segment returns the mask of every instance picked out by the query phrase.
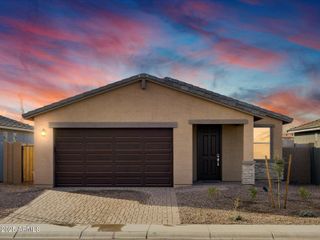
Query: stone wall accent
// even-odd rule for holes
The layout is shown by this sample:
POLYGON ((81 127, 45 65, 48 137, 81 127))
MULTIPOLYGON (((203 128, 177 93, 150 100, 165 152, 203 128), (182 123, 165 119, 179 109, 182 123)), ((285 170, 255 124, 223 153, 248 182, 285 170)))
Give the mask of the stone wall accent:
POLYGON ((255 183, 255 161, 243 161, 242 166, 242 184, 250 184, 254 185, 255 183))
MULTIPOLYGON (((255 179, 258 180, 267 180, 266 168, 265 161, 266 160, 256 160, 255 163, 255 179)), ((270 175, 272 178, 273 179, 277 179, 277 176, 274 170, 274 164, 275 164, 272 159, 270 163, 269 162, 270 175)))

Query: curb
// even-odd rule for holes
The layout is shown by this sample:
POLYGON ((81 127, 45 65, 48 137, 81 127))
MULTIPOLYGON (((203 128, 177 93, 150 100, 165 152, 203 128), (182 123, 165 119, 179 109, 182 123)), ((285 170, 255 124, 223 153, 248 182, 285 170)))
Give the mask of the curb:
POLYGON ((131 224, 125 225, 118 224, 102 225, 86 225, 64 226, 44 224, 4 224, 0 226, 0 239, 75 239, 79 240, 100 239, 137 239, 135 240, 150 239, 158 240, 167 239, 177 240, 188 239, 193 240, 197 239, 206 240, 216 239, 223 240, 243 240, 247 239, 262 240, 281 240, 320 239, 320 225, 205 225, 177 225, 173 226, 165 225, 135 225, 131 224))

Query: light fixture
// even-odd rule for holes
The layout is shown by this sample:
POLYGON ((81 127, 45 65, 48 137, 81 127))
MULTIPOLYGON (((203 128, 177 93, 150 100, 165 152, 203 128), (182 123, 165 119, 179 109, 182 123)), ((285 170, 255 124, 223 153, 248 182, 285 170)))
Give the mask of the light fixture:
POLYGON ((41 136, 44 136, 42 137, 46 136, 46 131, 47 130, 43 129, 41 131, 41 136))

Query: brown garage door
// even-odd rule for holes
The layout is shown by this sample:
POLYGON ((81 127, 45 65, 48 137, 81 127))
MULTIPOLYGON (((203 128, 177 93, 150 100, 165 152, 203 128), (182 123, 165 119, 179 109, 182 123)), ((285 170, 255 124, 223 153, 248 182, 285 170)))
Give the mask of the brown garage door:
POLYGON ((55 129, 55 185, 58 186, 172 186, 173 182, 172 129, 140 129, 135 128, 131 129, 55 129))

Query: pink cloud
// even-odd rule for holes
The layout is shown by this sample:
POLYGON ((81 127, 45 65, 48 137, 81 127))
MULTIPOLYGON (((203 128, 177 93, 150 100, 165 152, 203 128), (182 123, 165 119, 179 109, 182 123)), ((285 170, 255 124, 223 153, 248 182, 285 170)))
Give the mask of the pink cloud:
POLYGON ((214 45, 214 50, 217 54, 217 62, 228 63, 226 64, 236 65, 245 68, 251 69, 255 69, 267 71, 282 63, 284 59, 284 56, 278 53, 268 50, 260 48, 241 42, 237 40, 229 39, 224 39, 214 45))
POLYGON ((309 96, 303 96, 298 94, 300 90, 296 89, 297 90, 280 90, 276 92, 270 94, 262 99, 257 101, 256 104, 264 108, 277 112, 294 117, 297 123, 301 123, 303 122, 313 120, 309 118, 311 112, 314 115, 320 115, 320 108, 318 107, 320 103, 319 100, 313 98, 309 96))
POLYGON ((289 35, 288 40, 297 44, 310 48, 318 50, 320 50, 320 35, 315 34, 311 32, 305 32, 296 35, 290 36, 289 35))

